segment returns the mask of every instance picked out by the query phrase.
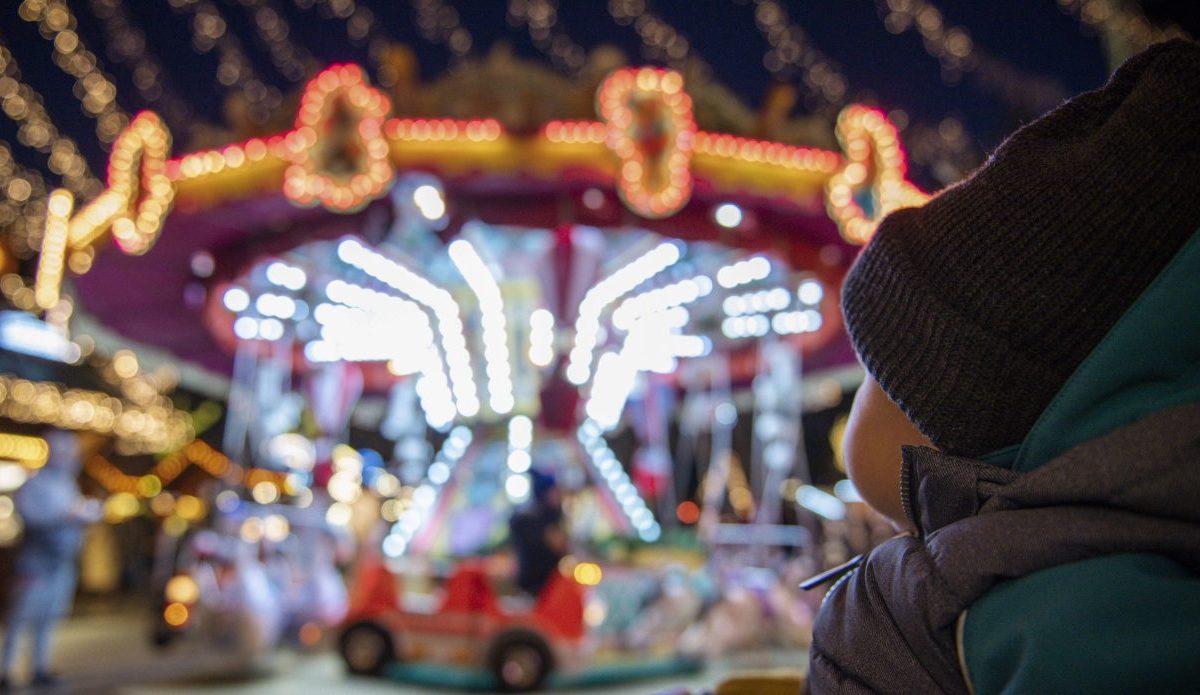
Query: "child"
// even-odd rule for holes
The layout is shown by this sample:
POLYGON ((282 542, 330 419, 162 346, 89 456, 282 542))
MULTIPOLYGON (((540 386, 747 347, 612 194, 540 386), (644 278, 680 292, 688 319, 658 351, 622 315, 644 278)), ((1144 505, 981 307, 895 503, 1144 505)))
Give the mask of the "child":
POLYGON ((1081 95, 1017 132, 970 179, 939 194, 922 208, 897 211, 885 219, 847 277, 842 294, 846 325, 868 375, 855 400, 846 437, 847 469, 866 500, 909 533, 884 543, 830 589, 814 629, 808 686, 814 692, 1195 692, 1200 689, 1200 229, 1200 44, 1179 40, 1153 46, 1121 67, 1103 89, 1081 95))

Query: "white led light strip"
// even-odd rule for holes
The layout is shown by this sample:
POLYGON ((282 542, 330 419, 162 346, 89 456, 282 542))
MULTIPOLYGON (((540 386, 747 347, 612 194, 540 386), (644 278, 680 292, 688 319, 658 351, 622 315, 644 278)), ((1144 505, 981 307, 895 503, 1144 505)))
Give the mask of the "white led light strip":
POLYGON ((601 435, 601 428, 589 418, 579 427, 578 439, 587 452, 595 470, 597 478, 603 482, 619 505, 641 540, 654 543, 661 535, 661 529, 651 512, 601 435))
POLYGON ((382 544, 383 551, 389 558, 398 558, 406 553, 415 535, 427 524, 435 509, 443 486, 451 479, 454 467, 466 452, 473 437, 467 427, 460 425, 453 429, 430 465, 425 481, 414 490, 411 504, 399 517, 382 544))
POLYGON ((580 304, 575 325, 575 343, 570 355, 569 363, 566 373, 568 380, 577 385, 586 383, 591 374, 591 364, 600 328, 600 315, 607 306, 635 288, 643 282, 676 263, 682 257, 679 242, 664 242, 616 271, 588 290, 580 304))
POLYGON ((458 412, 465 417, 472 417, 478 414, 480 405, 471 367, 469 354, 457 303, 449 292, 392 260, 368 248, 354 239, 345 239, 338 244, 338 256, 344 262, 363 271, 385 284, 410 296, 419 303, 430 308, 435 315, 458 412))
POLYGON ((506 414, 514 408, 512 373, 503 301, 499 287, 491 271, 470 242, 459 238, 448 246, 448 254, 478 299, 482 326, 489 406, 496 414, 506 414))

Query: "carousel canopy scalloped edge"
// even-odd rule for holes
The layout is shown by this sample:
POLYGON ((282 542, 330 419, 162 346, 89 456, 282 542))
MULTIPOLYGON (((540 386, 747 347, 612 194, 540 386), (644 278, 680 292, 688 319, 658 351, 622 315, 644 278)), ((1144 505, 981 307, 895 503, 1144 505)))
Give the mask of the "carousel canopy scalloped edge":
POLYGON ((531 137, 507 133, 497 120, 409 119, 389 118, 391 103, 386 95, 369 85, 363 69, 350 63, 324 68, 305 85, 293 130, 168 159, 171 136, 161 119, 151 111, 140 111, 116 140, 109 160, 106 190, 77 210, 65 189, 51 196, 36 284, 39 307, 54 305, 70 254, 90 254, 94 245, 110 235, 124 253, 145 254, 154 244, 172 205, 204 206, 251 196, 275 187, 297 206, 320 205, 338 214, 356 211, 387 192, 397 170, 419 165, 449 172, 476 169, 552 178, 573 167, 588 166, 610 172, 625 207, 644 218, 668 218, 688 203, 696 177, 705 179, 716 193, 744 191, 780 198, 802 198, 819 190, 828 212, 848 242, 865 245, 881 218, 895 209, 922 205, 929 197, 906 178, 907 161, 895 127, 880 110, 860 105, 846 106, 837 119, 836 134, 843 153, 697 130, 683 78, 677 71, 655 67, 621 68, 609 74, 597 91, 598 121, 550 121, 531 137), (337 119, 352 143, 323 141, 337 119))

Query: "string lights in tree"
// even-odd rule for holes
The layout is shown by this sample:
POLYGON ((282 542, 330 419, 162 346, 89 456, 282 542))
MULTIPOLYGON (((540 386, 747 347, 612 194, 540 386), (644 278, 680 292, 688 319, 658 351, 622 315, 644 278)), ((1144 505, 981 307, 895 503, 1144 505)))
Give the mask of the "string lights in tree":
POLYGON ((104 186, 90 171, 74 140, 60 132, 51 119, 43 104, 42 95, 21 80, 19 65, 6 46, 0 43, 0 109, 18 125, 17 139, 21 144, 48 155, 47 167, 54 173, 62 177, 63 184, 77 196, 94 196, 104 186))
POLYGON ((507 18, 510 24, 515 27, 525 26, 534 45, 551 60, 554 65, 570 74, 576 74, 586 63, 586 51, 578 44, 561 28, 556 0, 510 0, 508 4, 507 18))
POLYGON ((1172 23, 1157 27, 1132 3, 1109 0, 1058 0, 1058 5, 1063 9, 1077 16, 1083 24, 1104 34, 1110 54, 1110 64, 1114 67, 1151 44, 1175 38, 1187 38, 1188 34, 1179 25, 1172 23))
POLYGON ((1066 91, 1057 81, 1023 72, 977 46, 972 39, 969 30, 963 26, 948 26, 942 12, 927 0, 877 0, 878 10, 887 31, 896 34, 915 29, 921 34, 925 50, 941 64, 943 79, 950 84, 957 82, 963 74, 970 74, 984 91, 993 93, 1022 112, 1035 115, 1052 108, 1067 98, 1066 91))
POLYGON ((210 0, 169 0, 170 7, 177 12, 191 14, 192 46, 199 52, 206 53, 216 50, 218 59, 217 81, 225 87, 237 87, 245 96, 249 104, 251 118, 263 123, 282 100, 282 95, 277 88, 266 85, 258 75, 241 45, 241 41, 229 29, 217 6, 210 0))
POLYGON ((27 258, 39 248, 44 224, 45 200, 48 190, 40 173, 22 166, 16 162, 7 143, 0 141, 0 181, 4 182, 0 189, 0 229, 5 230, 10 250, 20 258, 27 258))
POLYGON ((152 104, 173 129, 183 129, 191 124, 191 107, 170 86, 166 78, 166 71, 159 60, 148 50, 145 32, 132 21, 123 0, 90 0, 90 8, 99 21, 104 33, 107 56, 112 62, 129 66, 132 72, 132 82, 140 97, 148 104, 152 104))
POLYGON ((617 24, 624 26, 632 26, 639 35, 643 46, 642 53, 647 60, 660 61, 681 70, 689 61, 694 72, 689 72, 689 78, 694 80, 698 77, 706 79, 711 70, 698 56, 691 55, 691 46, 687 39, 670 25, 654 14, 647 11, 645 0, 610 0, 608 7, 609 14, 617 24))
POLYGON ((291 28, 281 12, 268 0, 240 0, 240 4, 250 13, 254 28, 259 38, 267 50, 272 63, 280 73, 293 82, 301 81, 320 68, 320 64, 306 48, 297 45, 289 39, 291 28))
POLYGON ((473 39, 469 31, 461 25, 459 12, 452 6, 440 0, 412 0, 412 5, 417 14, 417 27, 422 37, 432 43, 446 45, 456 59, 461 59, 471 52, 473 39))
POLYGON ((81 103, 85 113, 96 120, 96 135, 102 143, 112 142, 129 119, 116 102, 116 86, 104 73, 97 56, 86 48, 77 30, 77 23, 69 8, 63 0, 23 0, 18 10, 21 19, 38 24, 40 34, 53 44, 53 61, 61 70, 76 79, 74 93, 81 103))
POLYGON ((756 26, 770 45, 763 59, 764 67, 774 75, 783 78, 798 72, 802 82, 810 93, 820 98, 828 108, 836 109, 845 103, 849 85, 848 81, 835 64, 813 45, 804 31, 798 24, 790 23, 786 9, 776 0, 755 0, 755 16, 756 26))
POLYGON ((377 20, 375 14, 366 4, 364 0, 293 0, 294 6, 303 11, 308 11, 318 5, 323 16, 341 18, 345 23, 346 35, 353 45, 367 44, 369 57, 376 68, 379 81, 386 86, 391 86, 392 80, 386 67, 386 58, 391 41, 382 22, 377 20))

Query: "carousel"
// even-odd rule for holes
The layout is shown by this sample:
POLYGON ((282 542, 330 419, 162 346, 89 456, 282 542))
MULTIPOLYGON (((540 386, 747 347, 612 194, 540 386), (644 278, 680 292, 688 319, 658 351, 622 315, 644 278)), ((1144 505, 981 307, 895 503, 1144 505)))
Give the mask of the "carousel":
MULTIPOLYGON (((816 119, 776 122, 765 140, 757 117, 711 84, 692 86, 674 69, 617 66, 572 81, 503 55, 426 84, 375 88, 355 64, 332 65, 316 74, 295 98, 292 122, 208 149, 174 154, 165 122, 148 110, 136 115, 114 141, 105 189, 85 199, 61 189, 50 192, 31 308, 12 326, 53 349, 63 369, 83 360, 70 328, 133 348, 110 360, 108 393, 16 377, 0 376, 0 416, 104 433, 129 453, 158 453, 150 470, 131 473, 95 454, 85 468, 110 494, 110 513, 151 504, 188 468, 200 469, 209 482, 171 500, 170 520, 188 514, 164 553, 162 643, 193 626, 210 594, 269 595, 274 570, 296 579, 267 617, 233 629, 262 651, 289 634, 307 645, 335 633, 349 669, 412 680, 520 689, 618 678, 693 665, 722 635, 758 633, 716 625, 756 602, 788 613, 789 598, 773 585, 731 596, 696 573, 714 548, 803 544, 804 527, 781 522, 799 506, 839 519, 841 499, 812 486, 800 423, 806 409, 838 402, 855 383, 854 358, 843 335, 838 299, 841 278, 882 215, 927 198, 909 180, 896 128, 874 107, 848 105, 830 133, 816 119), (564 492, 571 550, 548 586, 536 597, 511 596, 508 519, 533 495, 533 475, 552 475, 564 492), (139 367, 136 352, 178 363, 179 386, 224 402, 218 413, 180 410, 165 395, 177 384, 139 367), (733 453, 736 423, 752 415, 747 461, 733 453), (349 592, 339 585, 335 567, 356 556, 349 592)), ((0 447, 33 461, 45 455, 34 438, 5 435, 0 447)), ((803 641, 804 617, 776 629, 803 641)))

